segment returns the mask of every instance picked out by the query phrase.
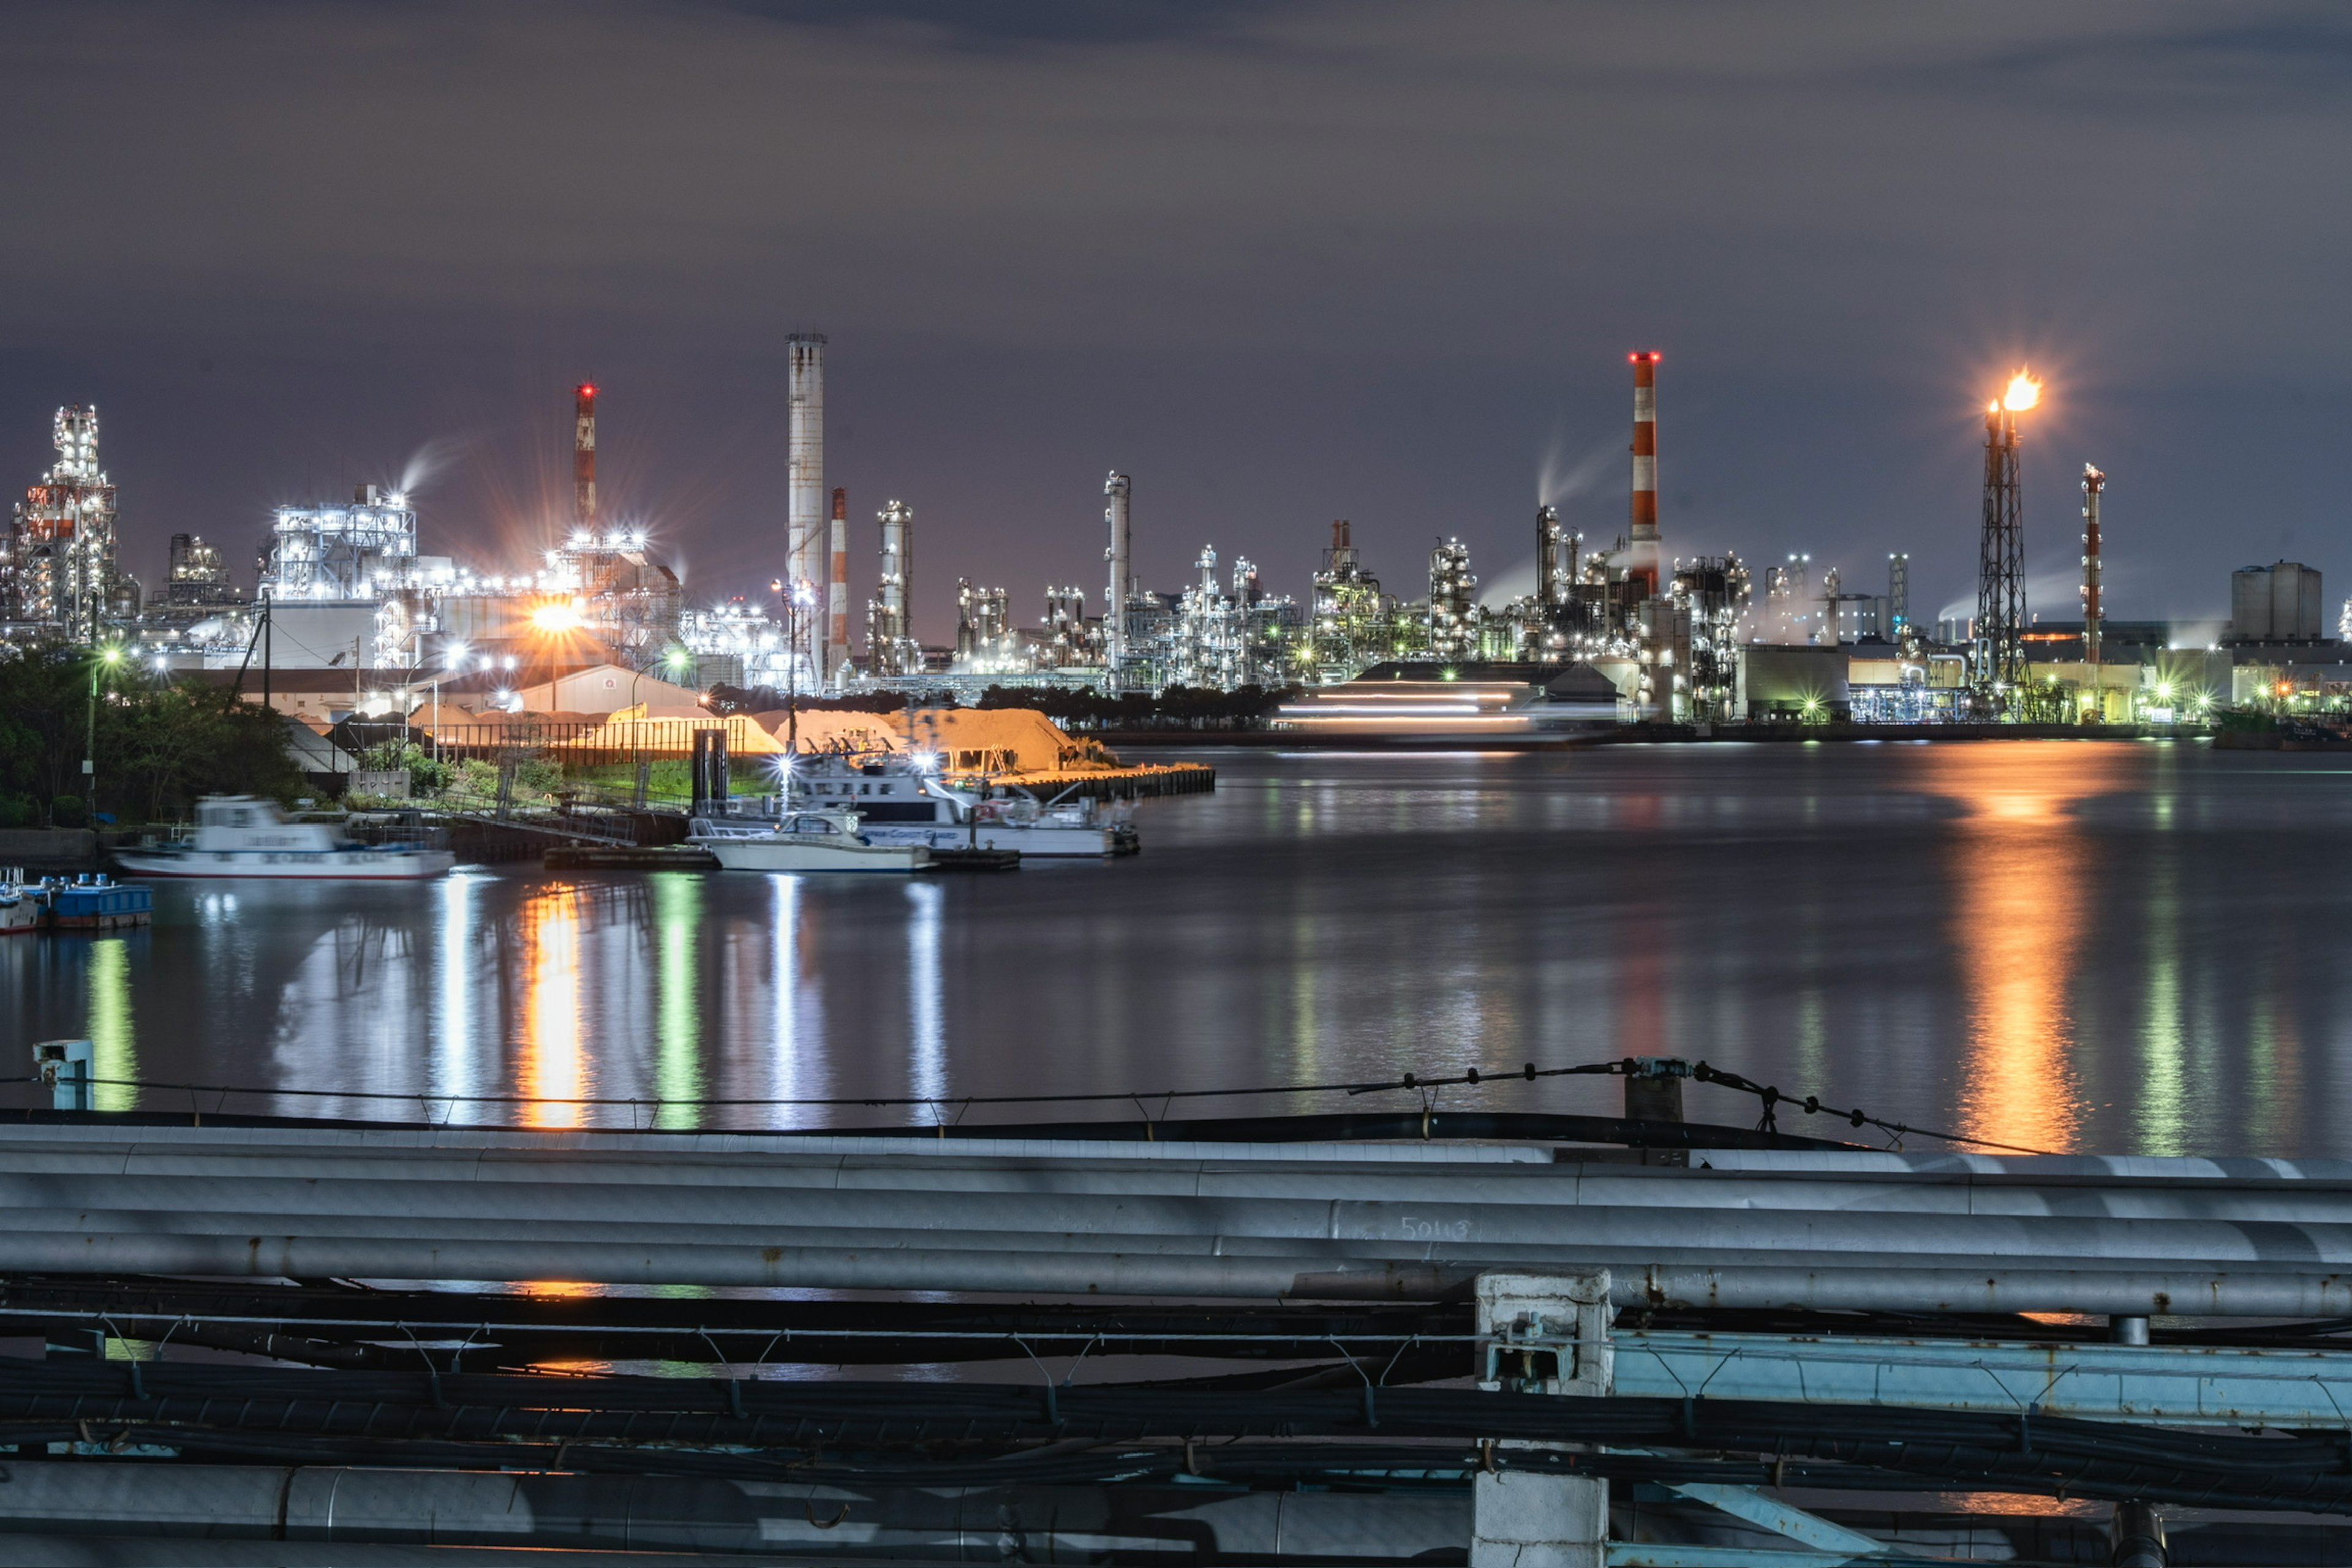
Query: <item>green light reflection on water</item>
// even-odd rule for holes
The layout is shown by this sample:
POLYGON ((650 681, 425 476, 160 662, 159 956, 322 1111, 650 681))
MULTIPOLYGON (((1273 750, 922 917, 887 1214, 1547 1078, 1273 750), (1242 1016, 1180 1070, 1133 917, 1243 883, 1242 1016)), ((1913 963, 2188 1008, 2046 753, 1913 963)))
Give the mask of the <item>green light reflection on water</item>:
POLYGON ((703 1096, 706 1081, 701 1057, 703 1039, 698 995, 700 975, 698 939, 703 914, 703 878, 694 873, 664 870, 652 876, 657 960, 657 1048, 656 1089, 662 1102, 656 1125, 667 1130, 693 1130, 701 1123, 701 1107, 683 1103, 703 1096))
MULTIPOLYGON (((127 939, 115 937, 94 940, 89 945, 86 979, 86 1019, 92 1047, 91 1075, 99 1080, 129 1080, 139 1076, 127 939)), ((133 1110, 138 1090, 127 1082, 100 1082, 92 1089, 91 1104, 95 1110, 110 1111, 133 1110)))

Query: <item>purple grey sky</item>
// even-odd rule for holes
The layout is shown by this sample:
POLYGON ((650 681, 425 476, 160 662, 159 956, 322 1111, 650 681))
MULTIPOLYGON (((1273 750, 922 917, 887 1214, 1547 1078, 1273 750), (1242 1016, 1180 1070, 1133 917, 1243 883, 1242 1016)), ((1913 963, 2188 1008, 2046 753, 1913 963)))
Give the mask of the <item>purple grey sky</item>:
POLYGON ((1605 540, 1623 525, 1629 349, 1660 349, 1662 511, 1670 552, 1810 553, 1875 588, 1890 549, 1912 552, 1917 614, 1974 596, 1978 408, 2019 361, 2047 376, 2049 408, 2029 426, 2027 530, 2035 606, 2074 615, 2074 477, 2087 459, 2108 470, 2109 606, 2116 617, 2221 615, 2231 566, 2297 557, 2352 592, 2340 521, 2352 484, 2351 16, 2320 4, 1517 3, 796 0, 487 5, 425 0, 16 1, 0 13, 10 84, 0 150, 0 483, 15 489, 46 466, 50 409, 96 400, 133 569, 154 580, 168 532, 202 531, 247 563, 269 507, 417 470, 426 550, 518 566, 564 521, 570 384, 601 384, 606 495, 665 542, 698 602, 761 587, 781 568, 784 334, 830 334, 831 480, 851 490, 855 595, 870 583, 874 510, 894 496, 916 507, 919 630, 945 637, 958 574, 1007 586, 1026 620, 1049 580, 1101 591, 1100 480, 1112 466, 1134 474, 1139 566, 1149 584, 1176 588, 1203 542, 1303 595, 1331 519, 1345 516, 1382 578, 1417 595, 1433 538, 1459 534, 1490 585, 1528 571, 1531 513, 1548 473, 1573 525, 1605 540))

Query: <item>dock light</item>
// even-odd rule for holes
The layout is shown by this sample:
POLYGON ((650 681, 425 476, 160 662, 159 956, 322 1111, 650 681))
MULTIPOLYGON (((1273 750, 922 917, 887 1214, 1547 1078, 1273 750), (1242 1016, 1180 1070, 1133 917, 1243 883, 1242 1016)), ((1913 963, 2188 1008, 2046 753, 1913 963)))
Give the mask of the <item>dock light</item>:
POLYGON ((453 670, 462 670, 468 650, 467 646, 462 642, 454 642, 445 646, 444 654, 446 662, 453 670))
POLYGON ((939 771, 941 760, 940 754, 934 752, 925 751, 913 753, 909 761, 918 773, 929 773, 939 771))

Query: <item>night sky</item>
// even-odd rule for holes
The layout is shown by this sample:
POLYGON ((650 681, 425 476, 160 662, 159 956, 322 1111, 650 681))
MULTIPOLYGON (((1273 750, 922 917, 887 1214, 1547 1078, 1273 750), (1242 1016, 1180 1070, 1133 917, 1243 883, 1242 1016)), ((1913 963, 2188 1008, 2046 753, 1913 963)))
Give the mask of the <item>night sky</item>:
POLYGON ((2111 616, 2221 616, 2231 567, 2283 556, 2321 567, 2337 600, 2352 589, 2342 538, 2352 423, 2352 12, 2329 5, 2031 4, 1001 3, 439 4, 425 0, 10 3, 0 13, 7 79, 0 255, 0 484, 16 491, 47 465, 53 407, 95 400, 132 570, 154 584, 169 532, 193 530, 229 546, 247 580, 269 506, 415 478, 425 551, 518 568, 567 521, 569 385, 599 382, 607 512, 650 526, 699 603, 761 587, 782 569, 785 333, 829 333, 830 481, 850 489, 854 598, 871 586, 875 509, 895 496, 916 507, 919 631, 946 638, 958 574, 1005 586, 1028 622, 1049 579, 1100 594, 1104 471, 1134 474, 1139 568, 1149 586, 1178 588, 1204 542, 1301 596, 1337 516, 1393 589, 1418 595, 1434 537, 1459 534, 1490 588, 1532 578, 1531 511, 1541 495, 1603 542, 1623 527, 1629 349, 1660 349, 1662 522, 1668 553, 1804 552, 1876 592, 1889 550, 1913 552, 1916 614, 1973 599, 1981 405, 2018 363, 2047 377, 2047 407, 2027 425, 2027 543, 2034 607, 2073 616, 2078 472, 2106 468, 2111 616))

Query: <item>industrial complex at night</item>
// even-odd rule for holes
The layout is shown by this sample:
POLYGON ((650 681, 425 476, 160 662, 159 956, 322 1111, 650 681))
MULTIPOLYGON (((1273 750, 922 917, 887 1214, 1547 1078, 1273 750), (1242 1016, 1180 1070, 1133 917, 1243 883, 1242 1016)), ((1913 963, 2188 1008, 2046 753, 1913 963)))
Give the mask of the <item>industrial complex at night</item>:
POLYGON ((20 646, 58 639, 116 648, 153 671, 341 671, 312 719, 410 714, 431 728, 445 693, 467 710, 527 711, 568 674, 625 671, 630 701, 655 714, 719 686, 813 698, 887 691, 967 703, 987 689, 1296 691, 1271 721, 1300 731, 1530 734, 1640 724, 1643 733, 1751 724, 2205 725, 2224 710, 2320 717, 2343 707, 2352 671, 2325 620, 2318 570, 2283 560, 2233 573, 2230 621, 2189 626, 2109 617, 2102 596, 2104 471, 2082 466, 2079 599, 2057 616, 2026 603, 2019 450, 2042 388, 2023 371, 1985 409, 1980 573, 1974 616, 1915 616, 1907 552, 1888 553, 1883 581, 1798 553, 1759 570, 1738 555, 1675 557, 1657 504, 1659 353, 1633 353, 1627 527, 1605 542, 1567 529, 1556 506, 1534 508, 1528 535, 1537 563, 1533 591, 1501 602, 1483 596, 1466 545, 1444 538, 1407 588, 1379 574, 1339 520, 1303 595, 1275 593, 1248 558, 1201 545, 1194 581, 1174 590, 1146 587, 1133 569, 1135 530, 1151 525, 1130 474, 1106 479, 1102 587, 1047 584, 1037 623, 1020 625, 1010 591, 958 577, 953 643, 919 641, 910 614, 918 551, 918 508, 893 496, 854 540, 847 492, 825 484, 824 336, 790 339, 786 512, 776 539, 784 571, 766 598, 695 605, 646 529, 614 526, 597 501, 597 386, 575 387, 571 510, 528 562, 470 560, 429 549, 415 498, 362 484, 349 500, 281 505, 270 519, 249 587, 234 544, 174 534, 163 581, 150 591, 124 569, 117 540, 117 490, 100 464, 98 410, 71 405, 55 416, 56 461, 16 509, 0 572, 0 636, 20 646))

